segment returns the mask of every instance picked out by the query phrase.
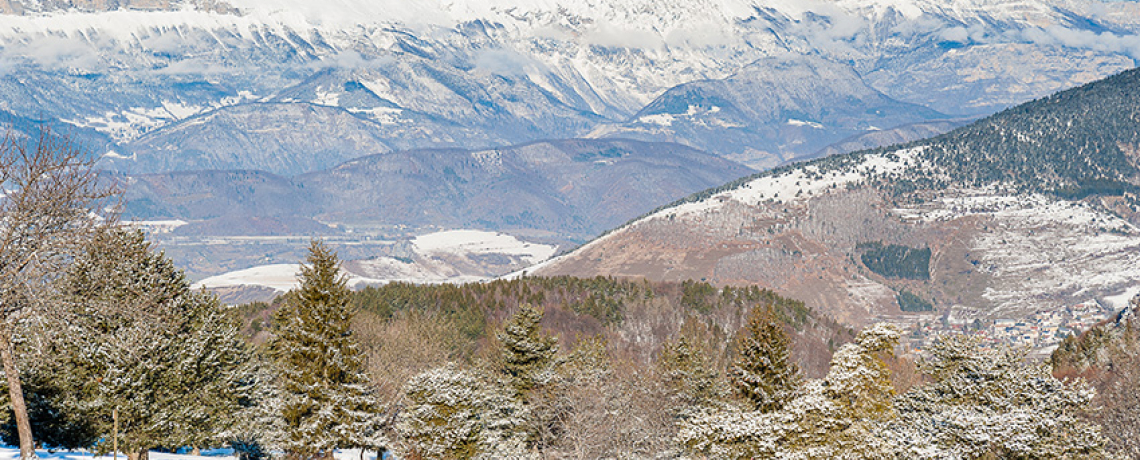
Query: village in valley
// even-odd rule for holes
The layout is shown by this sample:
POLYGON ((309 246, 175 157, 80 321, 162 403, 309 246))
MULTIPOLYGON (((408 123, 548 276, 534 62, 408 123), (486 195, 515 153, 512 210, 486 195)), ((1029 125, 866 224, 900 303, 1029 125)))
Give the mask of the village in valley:
POLYGON ((1066 337, 1077 335, 1111 318, 1120 310, 1096 300, 1088 301, 1054 310, 1041 310, 1021 318, 977 319, 981 312, 973 312, 964 309, 947 312, 926 314, 918 317, 911 315, 888 318, 886 320, 899 326, 904 332, 901 343, 905 349, 920 354, 933 339, 946 334, 963 333, 983 337, 987 342, 1029 349, 1031 358, 1046 359, 1066 337))

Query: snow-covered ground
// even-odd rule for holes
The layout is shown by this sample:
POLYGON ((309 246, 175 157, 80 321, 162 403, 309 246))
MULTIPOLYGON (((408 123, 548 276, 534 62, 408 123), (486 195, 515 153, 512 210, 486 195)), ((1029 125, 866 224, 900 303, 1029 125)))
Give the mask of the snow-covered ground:
MULTIPOLYGON (((185 454, 178 454, 150 451, 149 456, 151 460, 237 460, 230 449, 219 449, 210 451, 203 451, 204 455, 197 456, 185 454)), ((85 451, 58 451, 36 450, 40 459, 67 460, 124 460, 128 457, 121 453, 116 457, 109 454, 97 456, 85 451)), ((366 451, 362 458, 360 450, 356 449, 337 450, 334 455, 337 460, 377 460, 377 455, 375 451, 366 451)), ((15 460, 20 458, 19 448, 10 446, 0 446, 0 460, 15 460)))
POLYGON ((549 258, 557 251, 554 246, 526 242, 507 234, 474 230, 451 230, 418 236, 412 242, 416 252, 422 255, 428 256, 441 253, 456 254, 502 254, 522 257, 525 262, 532 264, 549 258))
POLYGON ((298 285, 297 276, 300 270, 300 264, 270 264, 234 271, 204 279, 194 284, 194 288, 213 288, 246 285, 257 285, 269 287, 283 292, 292 289, 298 285))
MULTIPOLYGON (((211 288, 252 285, 269 287, 280 292, 286 292, 299 286, 298 276, 301 268, 301 264, 268 264, 230 272, 201 280, 193 285, 194 288, 211 288)), ((352 273, 348 273, 350 287, 362 284, 374 284, 390 281, 366 278, 352 273)))
POLYGON ((1048 304, 1042 300, 1061 296, 1080 301, 1097 299, 1115 308, 1122 308, 1140 288, 1135 287, 1140 283, 1140 231, 1124 219, 1091 206, 1087 203, 1066 201, 1042 195, 1013 195, 989 188, 957 191, 915 209, 895 209, 896 213, 910 221, 934 223, 970 217, 981 217, 986 224, 972 242, 971 251, 979 256, 979 270, 993 277, 983 296, 994 303, 993 315, 1013 317, 1037 310, 1048 304))
MULTIPOLYGON (((520 265, 530 265, 550 258, 556 251, 556 246, 527 242, 507 234, 474 230, 450 230, 418 236, 411 241, 411 247, 416 257, 406 258, 380 257, 347 263, 346 267, 350 285, 379 284, 394 281, 421 283, 460 283, 481 281, 490 278, 483 272, 475 272, 480 266, 476 259, 485 256, 502 256, 517 260, 520 265)), ((195 288, 212 288, 251 285, 264 286, 283 292, 298 287, 297 275, 301 266, 297 264, 270 264, 234 271, 204 279, 194 284, 195 288)))

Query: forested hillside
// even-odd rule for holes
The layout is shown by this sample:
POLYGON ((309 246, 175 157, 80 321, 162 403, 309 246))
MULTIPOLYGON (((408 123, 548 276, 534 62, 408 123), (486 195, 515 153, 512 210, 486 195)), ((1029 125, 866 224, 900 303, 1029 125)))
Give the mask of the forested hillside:
MULTIPOLYGON (((670 338, 682 333, 715 350, 712 355, 721 364, 733 355, 727 344, 743 325, 750 309, 769 306, 792 337, 793 357, 810 376, 824 374, 831 351, 852 337, 850 330, 812 312, 801 303, 755 287, 717 288, 705 282, 661 283, 609 278, 525 277, 484 283, 425 285, 393 283, 352 292, 351 305, 358 313, 356 326, 363 348, 384 355, 373 357, 375 377, 390 382, 384 387, 397 388, 408 370, 393 366, 393 360, 415 366, 415 370, 452 361, 471 363, 489 354, 495 330, 519 307, 527 304, 546 312, 541 325, 558 339, 563 349, 569 349, 579 342, 599 335, 607 338, 614 352, 632 363, 648 364, 670 338), (392 337, 390 334, 426 334, 392 337)), ((266 322, 276 308, 290 300, 284 295, 271 304, 257 303, 240 306, 254 342, 270 336, 266 322)))

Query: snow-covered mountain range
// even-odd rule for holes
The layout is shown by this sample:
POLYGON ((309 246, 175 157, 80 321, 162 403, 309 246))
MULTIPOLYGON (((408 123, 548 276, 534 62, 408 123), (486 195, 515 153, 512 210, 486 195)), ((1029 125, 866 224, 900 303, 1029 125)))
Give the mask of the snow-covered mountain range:
MULTIPOLYGON (((111 168, 152 172, 183 165, 246 168, 250 162, 224 160, 227 152, 245 146, 234 138, 265 133, 265 127, 234 124, 232 118, 254 113, 271 120, 279 110, 296 120, 297 110, 279 104, 309 104, 342 110, 319 119, 355 117, 371 131, 375 145, 354 145, 369 154, 388 149, 451 146, 474 148, 552 138, 615 134, 604 126, 642 125, 665 104, 677 105, 675 87, 701 81, 746 95, 759 87, 794 90, 803 74, 770 71, 765 59, 828 61, 842 81, 821 77, 831 87, 865 86, 890 98, 948 114, 982 114, 1132 67, 1140 53, 1140 8, 1136 2, 1082 0, 936 2, 911 0, 779 1, 734 0, 692 1, 629 0, 602 2, 584 0, 380 1, 52 1, 10 0, 0 5, 0 28, 0 108, 22 116, 63 120, 103 133, 116 143, 111 168), (217 125, 191 148, 180 144, 188 125, 217 125), (166 161, 171 153, 200 159, 166 161)), ((932 112, 916 109, 889 120, 870 118, 845 125, 782 102, 778 92, 769 111, 803 114, 739 122, 696 116, 674 121, 675 131, 664 135, 759 166, 796 157, 860 130, 928 118, 932 112), (792 126, 823 126, 823 132, 804 134, 814 142, 777 142, 751 154, 738 142, 704 145, 707 136, 685 135, 692 130, 724 130, 744 139, 767 138, 792 126)), ((853 104, 808 94, 805 104, 844 110, 863 109, 858 96, 853 104)), ((297 156, 304 145, 281 145, 278 156, 297 156)), ((321 127, 299 125, 312 133, 321 127)))

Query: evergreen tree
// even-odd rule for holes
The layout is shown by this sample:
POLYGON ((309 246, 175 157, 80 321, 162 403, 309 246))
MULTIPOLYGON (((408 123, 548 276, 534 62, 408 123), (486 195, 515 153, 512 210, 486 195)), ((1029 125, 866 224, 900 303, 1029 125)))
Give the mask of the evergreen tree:
POLYGON ((988 344, 975 336, 954 335, 941 338, 928 347, 929 358, 920 362, 920 368, 933 382, 909 392, 898 399, 894 405, 901 416, 884 431, 906 456, 921 456, 929 458, 1103 458, 1105 440, 1097 427, 1078 416, 1088 407, 1094 393, 1082 380, 1062 382, 1052 376, 1048 364, 1027 362, 1026 351, 988 344))
POLYGON ((411 379, 405 387, 408 404, 400 414, 396 427, 401 439, 400 453, 402 457, 432 459, 506 458, 526 458, 526 444, 531 435, 527 426, 531 417, 527 406, 513 398, 510 391, 484 379, 474 373, 457 368, 453 363, 445 367, 425 372, 411 379))
POLYGON ((337 256, 320 241, 312 241, 306 265, 301 268, 300 278, 301 285, 289 301, 274 317, 275 333, 269 346, 278 371, 278 385, 281 397, 280 408, 284 427, 279 444, 290 454, 301 457, 322 456, 330 458, 335 448, 382 448, 386 443, 382 436, 383 414, 365 371, 364 358, 350 329, 352 315, 348 307, 350 295, 346 278, 340 274, 340 265, 337 256))
POLYGON ((825 378, 810 381, 779 409, 770 412, 754 411, 725 411, 687 421, 677 440, 691 452, 718 458, 822 458, 869 459, 892 458, 890 444, 872 433, 895 416, 890 404, 894 393, 888 368, 879 355, 891 352, 899 339, 898 329, 888 324, 876 324, 861 332, 852 343, 844 345, 832 357, 830 370, 825 378))
POLYGON ((781 324, 775 320, 769 308, 756 308, 752 310, 747 324, 737 344, 739 357, 729 371, 730 381, 739 394, 752 403, 755 408, 763 412, 768 412, 779 409, 792 395, 801 379, 798 367, 790 358, 789 339, 781 324))
POLYGON ((543 316, 542 311, 530 305, 522 305, 519 310, 507 323, 497 337, 502 344, 500 359, 501 370, 510 380, 513 387, 520 392, 526 392, 551 376, 556 362, 555 357, 558 350, 556 338, 541 333, 539 324, 543 316))
POLYGON ((706 415, 710 412, 721 408, 728 391, 721 378, 721 374, 716 370, 711 361, 700 347, 692 345, 684 336, 675 341, 664 344, 661 354, 657 362, 658 372, 663 379, 667 390, 674 400, 674 415, 685 420, 700 415, 706 415))
MULTIPOLYGON (((249 390, 246 380, 251 353, 239 332, 238 323, 212 295, 192 292, 188 281, 162 253, 155 253, 140 232, 115 229, 99 233, 86 251, 72 265, 60 282, 66 317, 52 338, 57 383, 68 390, 58 403, 70 413, 86 414, 104 439, 110 440, 112 412, 118 412, 120 447, 133 458, 146 457, 148 448, 219 445, 237 420, 241 400, 249 390)), ((98 449, 106 452, 111 446, 105 442, 98 449)))

